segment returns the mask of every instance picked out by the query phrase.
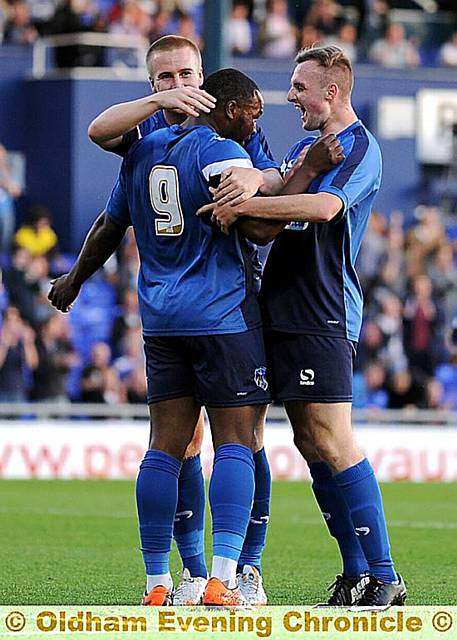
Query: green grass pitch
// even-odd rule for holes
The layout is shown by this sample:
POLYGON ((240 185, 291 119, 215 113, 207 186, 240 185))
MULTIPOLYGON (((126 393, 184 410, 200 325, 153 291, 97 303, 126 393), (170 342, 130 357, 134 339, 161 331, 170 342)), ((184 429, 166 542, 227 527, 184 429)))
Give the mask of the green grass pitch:
MULTIPOLYGON (((0 487, 0 604, 107 605, 139 603, 144 585, 143 569, 138 540, 133 482, 99 481, 3 481, 0 487)), ((457 604, 456 574, 457 560, 457 484, 404 484, 387 484, 382 487, 395 559, 409 586, 408 604, 457 604)), ((297 482, 275 482, 273 490, 272 513, 266 550, 264 554, 263 569, 270 604, 293 605, 309 605, 326 598, 326 587, 341 569, 335 543, 328 535, 313 499, 309 485, 297 482)), ((173 551, 172 570, 179 571, 178 557, 173 551)), ((208 515, 207 548, 210 552, 209 519, 208 515)))

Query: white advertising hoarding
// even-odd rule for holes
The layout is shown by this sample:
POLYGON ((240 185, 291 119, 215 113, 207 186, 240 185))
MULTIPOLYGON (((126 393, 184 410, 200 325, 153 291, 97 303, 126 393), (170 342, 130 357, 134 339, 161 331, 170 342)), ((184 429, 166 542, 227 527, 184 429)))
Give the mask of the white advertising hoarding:
MULTIPOLYGON (((61 421, 50 423, 46 421, 23 422, 18 421, 0 422, 0 478, 81 479, 131 479, 136 477, 138 466, 147 445, 149 426, 146 422, 131 421, 75 422, 61 421)), ((457 481, 457 429, 441 427, 388 427, 381 425, 356 429, 359 442, 382 481, 457 481)), ((296 480, 309 478, 306 466, 293 444, 290 426, 266 426, 265 444, 274 480, 296 480)), ((210 472, 213 454, 210 435, 206 430, 202 454, 202 462, 207 478, 210 472)))

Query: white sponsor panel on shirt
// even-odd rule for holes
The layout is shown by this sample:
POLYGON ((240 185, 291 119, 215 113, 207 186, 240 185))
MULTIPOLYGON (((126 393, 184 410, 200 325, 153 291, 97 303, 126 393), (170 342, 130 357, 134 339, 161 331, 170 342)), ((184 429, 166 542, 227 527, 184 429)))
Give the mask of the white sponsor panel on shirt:
MULTIPOLYGON (((122 479, 135 478, 148 441, 149 427, 148 422, 130 421, 69 421, 15 421, 0 421, 0 478, 99 478, 122 479)), ((368 457, 381 481, 457 481, 457 429, 447 428, 391 427, 379 426, 356 428, 358 441, 368 457)), ((291 427, 268 424, 265 433, 265 445, 274 479, 283 480, 310 479, 306 465, 293 444, 291 427)), ((202 451, 202 463, 207 478, 211 472, 213 453, 209 431, 206 429, 202 451)))

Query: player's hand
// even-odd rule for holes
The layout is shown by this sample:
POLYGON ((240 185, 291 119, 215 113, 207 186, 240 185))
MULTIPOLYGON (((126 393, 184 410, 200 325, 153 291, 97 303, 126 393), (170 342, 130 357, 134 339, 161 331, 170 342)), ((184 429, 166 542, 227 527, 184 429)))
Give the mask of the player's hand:
POLYGON ((203 206, 197 211, 197 215, 211 214, 211 222, 218 225, 223 233, 228 235, 230 226, 238 219, 239 213, 236 207, 230 204, 222 205, 213 202, 203 206))
POLYGON ((188 116, 193 116, 197 117, 201 112, 208 113, 216 106, 216 98, 205 91, 194 87, 188 86, 159 92, 154 95, 162 108, 182 113, 188 116))
POLYGON ((235 206, 240 204, 256 194, 264 184, 263 175, 260 170, 253 168, 232 167, 222 172, 220 182, 217 188, 213 193, 214 200, 221 206, 229 203, 235 206))
POLYGON ((301 164, 303 168, 312 170, 316 176, 329 171, 342 162, 345 158, 342 145, 334 133, 330 133, 317 139, 306 151, 301 164))
POLYGON ((48 294, 48 298, 53 306, 63 312, 69 312, 72 304, 78 295, 79 293, 79 287, 76 287, 71 281, 68 274, 65 274, 56 279, 51 282, 51 288, 48 294))

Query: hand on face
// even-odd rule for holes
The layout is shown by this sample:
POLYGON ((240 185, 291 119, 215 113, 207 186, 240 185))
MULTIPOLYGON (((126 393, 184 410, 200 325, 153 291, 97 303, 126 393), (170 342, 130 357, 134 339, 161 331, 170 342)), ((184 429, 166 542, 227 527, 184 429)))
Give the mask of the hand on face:
POLYGON ((184 114, 188 116, 198 117, 201 112, 208 113, 216 106, 216 99, 205 91, 195 87, 190 86, 186 86, 158 92, 156 96, 162 108, 184 114))

